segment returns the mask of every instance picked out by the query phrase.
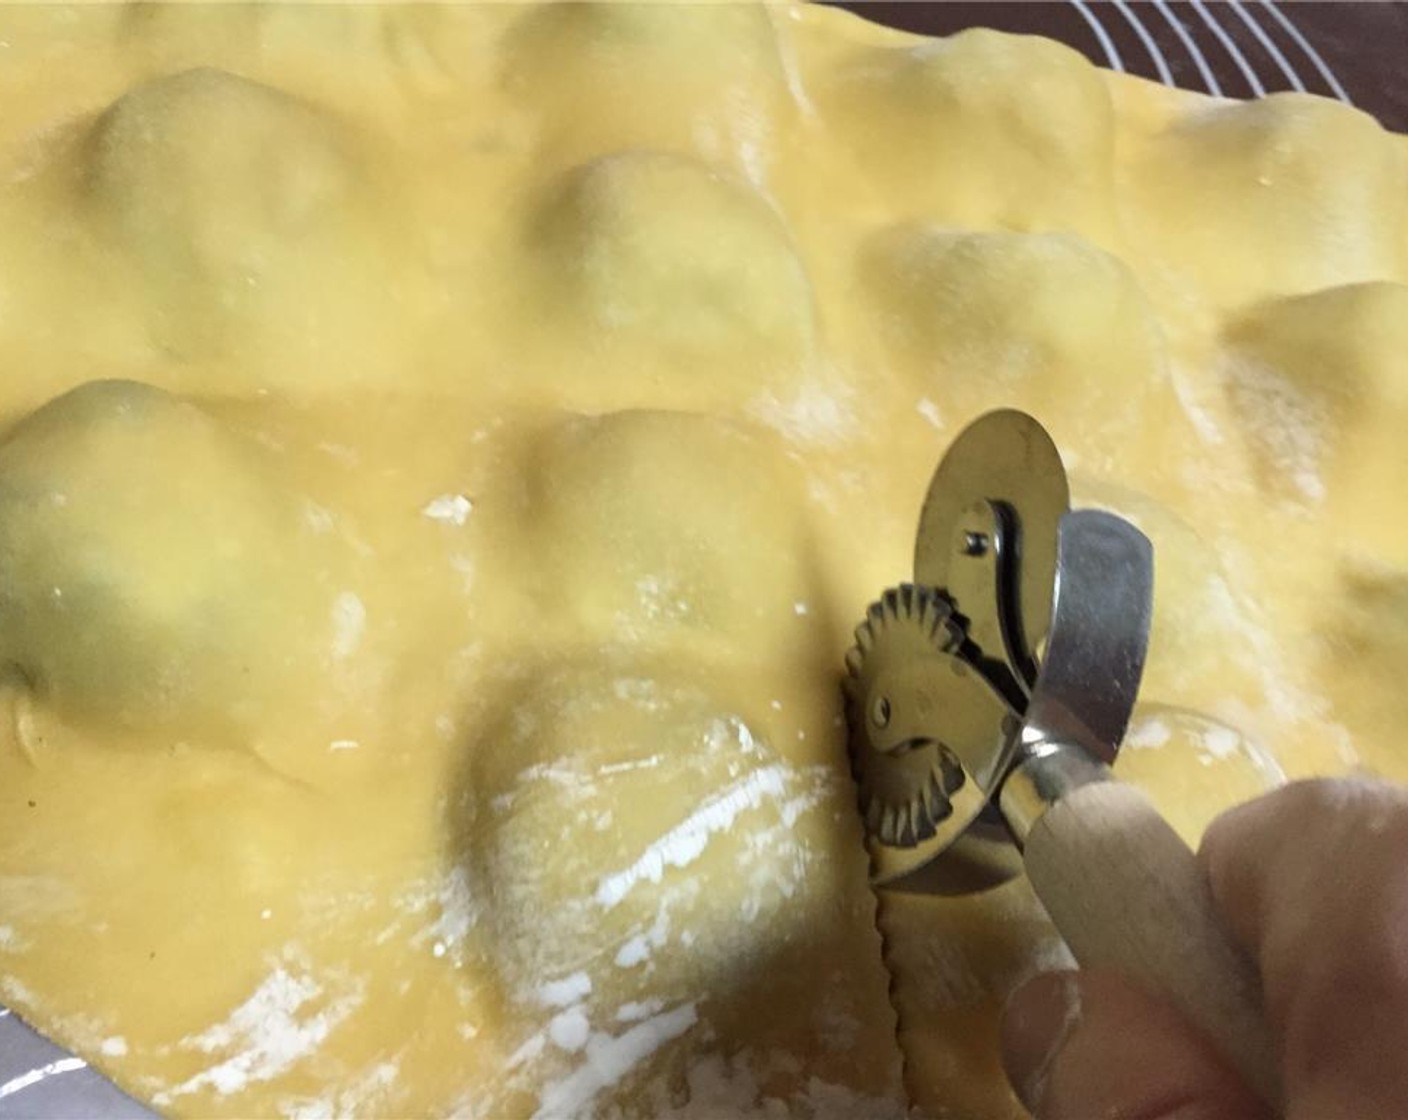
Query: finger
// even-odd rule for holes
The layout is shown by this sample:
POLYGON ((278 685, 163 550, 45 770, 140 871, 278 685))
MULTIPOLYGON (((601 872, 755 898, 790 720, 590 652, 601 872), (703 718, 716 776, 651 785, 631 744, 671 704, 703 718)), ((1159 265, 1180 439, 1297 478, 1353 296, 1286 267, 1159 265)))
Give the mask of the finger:
POLYGON ((1194 1028, 1173 1007, 1149 995, 1113 972, 1091 971, 1042 974, 1026 984, 1010 999, 1003 1021, 1002 1049, 1004 1065, 1017 1093, 1039 1120, 1269 1120, 1269 1114, 1194 1028))
POLYGON ((1376 782, 1323 780, 1293 784, 1224 815, 1209 829, 1200 852, 1213 893, 1234 934, 1257 959, 1262 977, 1268 1018, 1281 1043, 1288 1120, 1328 1120, 1408 1114, 1408 850, 1408 793, 1376 782))

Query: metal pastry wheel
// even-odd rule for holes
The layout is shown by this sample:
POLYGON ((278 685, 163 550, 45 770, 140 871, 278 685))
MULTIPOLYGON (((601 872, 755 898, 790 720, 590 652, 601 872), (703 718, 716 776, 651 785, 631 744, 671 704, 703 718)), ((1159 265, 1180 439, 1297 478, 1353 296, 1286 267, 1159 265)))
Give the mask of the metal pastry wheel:
POLYGON ((982 416, 960 434, 939 465, 920 515, 912 582, 886 591, 869 609, 845 662, 849 749, 876 887, 883 891, 955 894, 988 888, 1024 872, 1079 962, 1118 968, 1171 997, 1269 1102, 1280 1096, 1255 973, 1219 925, 1209 889, 1192 852, 1138 790, 1113 780, 1112 769, 1138 693, 1152 617, 1153 555, 1149 541, 1130 523, 1106 511, 1069 509, 1069 488, 1059 451, 1039 422, 1019 411, 1003 410, 982 416))

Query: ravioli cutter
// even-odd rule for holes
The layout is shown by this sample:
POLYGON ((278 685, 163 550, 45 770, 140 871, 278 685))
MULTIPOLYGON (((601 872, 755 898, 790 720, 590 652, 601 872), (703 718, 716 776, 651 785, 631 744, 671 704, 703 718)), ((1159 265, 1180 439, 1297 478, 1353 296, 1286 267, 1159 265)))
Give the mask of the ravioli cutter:
POLYGON ((1224 1056, 1262 1097, 1274 1105, 1281 1095, 1257 975, 1222 927, 1195 855, 1139 791, 1112 778, 1112 769, 1139 690, 1152 614, 1153 546, 1134 525, 1106 511, 1069 509, 1069 490, 1060 453, 1038 421, 1013 409, 982 415, 959 435, 937 468, 920 515, 912 582, 887 590, 869 609, 845 662, 849 750, 877 891, 952 895, 982 890, 1024 873, 1080 965, 1113 967, 1170 999, 1219 1046, 1224 1056))

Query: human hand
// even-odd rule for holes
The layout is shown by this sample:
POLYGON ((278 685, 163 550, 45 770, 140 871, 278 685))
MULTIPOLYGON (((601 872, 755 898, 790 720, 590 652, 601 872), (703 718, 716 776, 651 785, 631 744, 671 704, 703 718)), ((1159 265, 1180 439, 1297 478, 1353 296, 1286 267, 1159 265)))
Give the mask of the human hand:
MULTIPOLYGON (((1285 1120, 1360 1120, 1408 1116, 1408 791, 1375 782, 1318 779, 1290 785, 1222 815, 1208 830, 1198 855, 1229 931, 1259 967, 1268 1021, 1279 1049, 1285 1120)), ((1174 1008, 1111 971, 1088 970, 1041 975, 1022 987, 1009 1002, 1003 1025, 1003 1058, 1010 1080, 1037 1120, 1267 1120, 1275 1114, 1241 1082, 1210 1044, 1174 1008)))

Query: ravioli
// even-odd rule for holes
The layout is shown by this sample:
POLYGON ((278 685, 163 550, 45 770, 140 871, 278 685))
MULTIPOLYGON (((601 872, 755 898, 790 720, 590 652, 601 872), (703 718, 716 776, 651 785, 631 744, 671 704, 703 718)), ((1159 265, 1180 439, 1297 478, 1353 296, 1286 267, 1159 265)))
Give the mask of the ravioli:
POLYGON ((663 648, 693 644, 717 657, 736 658, 746 646, 750 663, 760 666, 792 662, 803 627, 798 605, 814 600, 818 587, 808 563, 801 473, 787 460, 774 433, 698 414, 636 411, 568 421, 541 442, 528 481, 530 500, 525 551, 537 558, 540 583, 539 610, 575 617, 582 630, 598 637, 663 648), (766 489, 755 486, 759 477, 770 480, 766 489))
POLYGON ((26 681, 29 694, 57 718, 111 731, 208 735, 212 742, 257 739, 277 722, 276 682, 316 661, 319 629, 332 636, 338 548, 321 543, 296 501, 238 437, 193 405, 136 382, 89 382, 44 406, 13 428, 0 449, 0 658, 26 681))
POLYGON ((1407 483, 1408 145, 1353 109, 1302 95, 1219 102, 1099 71, 1057 43, 977 31, 931 42, 807 5, 14 7, 0 11, 0 561, 0 1000, 169 1116, 316 1115, 978 1117, 1021 1116, 996 1064, 996 1015, 1015 982, 1066 953, 1024 882, 966 899, 890 898, 877 915, 845 756, 840 661, 868 601, 909 576, 916 514, 936 461, 961 426, 992 406, 1026 407, 1051 428, 1070 466, 1076 502, 1128 516, 1155 540, 1158 568, 1151 663, 1120 766, 1192 840, 1218 810, 1294 775, 1359 771, 1405 778, 1403 670, 1408 669, 1408 528, 1388 512, 1407 483))

